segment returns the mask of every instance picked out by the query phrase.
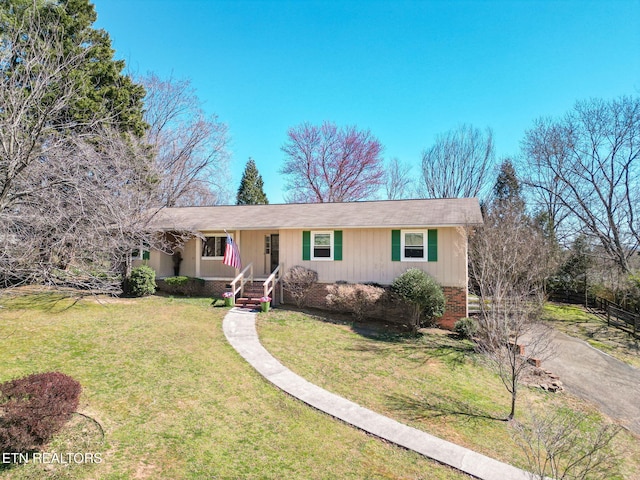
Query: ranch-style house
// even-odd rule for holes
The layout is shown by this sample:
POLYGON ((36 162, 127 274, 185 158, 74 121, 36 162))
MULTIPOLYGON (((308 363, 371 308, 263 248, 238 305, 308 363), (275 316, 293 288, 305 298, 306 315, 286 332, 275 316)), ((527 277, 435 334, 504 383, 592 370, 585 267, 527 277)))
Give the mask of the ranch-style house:
POLYGON ((145 262, 156 271, 157 277, 161 279, 179 274, 203 279, 208 293, 218 296, 231 288, 240 296, 247 282, 264 284, 264 292, 276 298, 283 293, 277 281, 284 272, 297 264, 317 271, 319 282, 310 296, 312 305, 322 306, 326 293, 326 285, 339 282, 389 284, 408 268, 419 268, 435 278, 443 288, 447 299, 446 312, 440 323, 450 328, 457 319, 467 316, 468 269, 467 240, 468 228, 483 224, 478 200, 474 198, 457 198, 327 203, 164 208, 154 219, 154 228, 170 236, 174 232, 191 232, 194 236, 172 255, 155 250, 147 254, 145 262), (235 243, 240 253, 242 268, 234 268, 223 263, 228 235, 235 243))

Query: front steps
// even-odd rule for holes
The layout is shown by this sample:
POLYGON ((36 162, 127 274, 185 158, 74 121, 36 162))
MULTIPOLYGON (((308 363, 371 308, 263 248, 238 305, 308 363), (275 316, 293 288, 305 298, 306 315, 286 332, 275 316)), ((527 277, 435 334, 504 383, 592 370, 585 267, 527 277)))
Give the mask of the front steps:
POLYGON ((245 285, 244 290, 244 296, 236 298, 235 306, 242 308, 255 309, 259 309, 261 305, 260 299, 263 295, 263 287, 261 283, 257 284, 249 284, 245 285))

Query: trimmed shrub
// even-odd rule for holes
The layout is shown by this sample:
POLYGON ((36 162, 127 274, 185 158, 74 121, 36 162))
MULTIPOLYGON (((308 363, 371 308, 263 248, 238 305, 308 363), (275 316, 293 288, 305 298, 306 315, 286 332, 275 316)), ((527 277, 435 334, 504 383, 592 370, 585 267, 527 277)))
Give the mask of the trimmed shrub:
POLYGON ((310 290, 318 282, 318 273, 303 266, 294 266, 284 273, 282 279, 283 283, 283 287, 293 298, 299 309, 306 305, 306 298, 310 290))
POLYGON ((476 334, 479 328, 478 321, 472 318, 465 317, 460 319, 455 323, 454 328, 454 332, 458 334, 461 338, 470 339, 476 334))
POLYGON ((49 372, 34 374, 0 384, 0 452, 18 453, 25 452, 41 447, 49 441, 54 434, 58 432, 76 410, 78 405, 81 388, 80 384, 72 378, 59 372, 49 372))
POLYGON ((184 276, 175 276, 163 279, 165 284, 167 292, 173 294, 179 294, 187 296, 196 295, 201 292, 206 282, 200 278, 184 276))
POLYGON ((327 305, 336 309, 351 312, 357 320, 361 320, 365 317, 367 312, 378 302, 385 293, 385 289, 377 286, 362 284, 346 285, 340 284, 326 287, 329 293, 326 297, 327 305))
POLYGON ((153 294, 156 290, 155 271, 148 266, 143 265, 132 269, 130 276, 124 281, 124 293, 129 296, 137 297, 141 297, 153 294))
POLYGON ((406 271, 395 279, 391 287, 392 291, 410 305, 412 310, 410 321, 410 325, 415 334, 419 327, 433 321, 443 315, 445 310, 445 297, 441 286, 431 277, 421 270, 413 268, 406 271))

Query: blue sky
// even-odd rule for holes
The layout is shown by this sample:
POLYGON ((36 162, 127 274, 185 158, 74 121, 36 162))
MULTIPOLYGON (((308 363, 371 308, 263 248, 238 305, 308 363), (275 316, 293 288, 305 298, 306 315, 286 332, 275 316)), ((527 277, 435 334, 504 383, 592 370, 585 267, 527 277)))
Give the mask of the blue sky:
POLYGON ((464 123, 493 130, 498 157, 517 155, 521 138, 537 117, 564 115, 577 100, 599 97, 609 99, 624 95, 640 95, 640 0, 574 1, 418 1, 118 0, 93 0, 99 18, 95 25, 109 32, 118 59, 125 59, 129 72, 140 75, 150 72, 179 79, 190 79, 207 112, 214 113, 229 126, 233 198, 246 162, 252 156, 265 182, 265 190, 271 203, 283 202, 283 180, 278 176, 287 129, 306 121, 319 124, 326 120, 370 130, 383 144, 385 161, 395 157, 412 165, 417 177, 422 151, 433 143, 435 136, 464 123))

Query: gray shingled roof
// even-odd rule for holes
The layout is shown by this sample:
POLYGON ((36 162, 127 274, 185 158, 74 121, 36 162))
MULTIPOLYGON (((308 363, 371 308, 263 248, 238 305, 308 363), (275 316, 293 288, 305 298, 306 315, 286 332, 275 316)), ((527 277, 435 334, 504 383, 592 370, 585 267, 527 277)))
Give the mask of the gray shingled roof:
POLYGON ((341 203, 284 204, 233 206, 187 207, 166 208, 160 211, 153 221, 152 227, 163 230, 182 230, 201 231, 283 229, 304 228, 308 229, 333 228, 435 227, 473 225, 483 224, 478 200, 474 198, 458 198, 456 199, 436 199, 372 201, 341 203))

